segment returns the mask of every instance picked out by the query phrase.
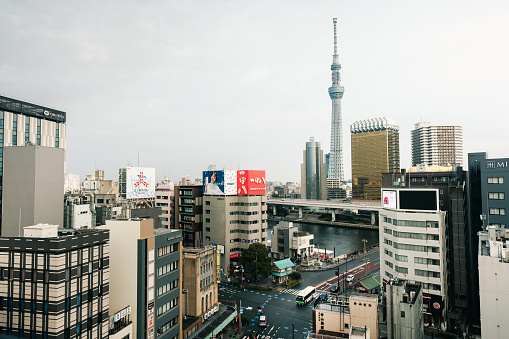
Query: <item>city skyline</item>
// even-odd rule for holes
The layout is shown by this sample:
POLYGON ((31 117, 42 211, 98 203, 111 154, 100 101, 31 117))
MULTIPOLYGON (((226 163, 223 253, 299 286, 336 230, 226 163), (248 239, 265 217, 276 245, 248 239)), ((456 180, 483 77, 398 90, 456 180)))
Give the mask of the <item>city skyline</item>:
POLYGON ((458 125, 463 127, 464 160, 467 153, 487 151, 491 158, 505 157, 507 111, 509 106, 504 97, 509 66, 504 62, 509 50, 501 43, 509 26, 505 19, 509 5, 502 1, 475 2, 379 3, 354 3, 327 1, 318 3, 258 2, 255 8, 243 3, 163 2, 140 5, 122 2, 71 4, 60 0, 42 4, 4 3, 0 18, 0 35, 4 43, 0 66, 0 94, 65 111, 67 115, 67 133, 66 172, 82 176, 102 168, 107 178, 117 179, 119 169, 131 164, 156 168, 157 180, 168 175, 173 182, 187 176, 195 180, 211 163, 225 169, 254 168, 266 170, 268 181, 299 181, 302 145, 311 137, 320 142, 325 154, 330 150, 330 99, 325 89, 330 87, 331 19, 338 17, 338 51, 343 83, 347 84, 349 94, 342 100, 345 178, 351 178, 349 127, 354 121, 382 116, 393 118, 400 126, 401 169, 411 166, 410 132, 418 121, 429 121, 433 125, 458 125))

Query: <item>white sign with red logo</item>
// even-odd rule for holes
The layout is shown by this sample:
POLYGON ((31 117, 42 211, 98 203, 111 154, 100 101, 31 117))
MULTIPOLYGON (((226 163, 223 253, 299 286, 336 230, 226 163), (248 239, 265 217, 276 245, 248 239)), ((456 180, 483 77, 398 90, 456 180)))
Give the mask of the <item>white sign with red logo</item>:
POLYGON ((126 199, 134 199, 155 198, 155 168, 128 167, 126 170, 126 199))

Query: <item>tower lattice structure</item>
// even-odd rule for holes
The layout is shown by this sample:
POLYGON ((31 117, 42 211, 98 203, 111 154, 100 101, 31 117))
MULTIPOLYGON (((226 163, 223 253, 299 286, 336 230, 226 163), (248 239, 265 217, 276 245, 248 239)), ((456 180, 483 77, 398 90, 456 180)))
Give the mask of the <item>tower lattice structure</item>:
POLYGON ((332 76, 332 85, 328 90, 332 103, 331 134, 330 156, 328 178, 335 179, 344 180, 343 146, 342 120, 341 101, 344 91, 344 87, 340 85, 340 72, 341 66, 337 52, 337 18, 333 18, 334 30, 334 49, 333 62, 331 66, 332 76))

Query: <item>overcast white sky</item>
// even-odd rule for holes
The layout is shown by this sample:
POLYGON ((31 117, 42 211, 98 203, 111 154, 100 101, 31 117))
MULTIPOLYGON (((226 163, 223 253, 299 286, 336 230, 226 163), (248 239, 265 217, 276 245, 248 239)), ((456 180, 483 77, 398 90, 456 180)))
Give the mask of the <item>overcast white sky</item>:
POLYGON ((97 168, 105 170, 107 179, 117 179, 119 168, 137 164, 139 153, 140 166, 155 167, 157 179, 168 176, 174 181, 186 176, 197 179, 210 163, 220 168, 264 169, 268 180, 299 181, 303 148, 311 136, 321 143, 325 153, 329 151, 331 103, 327 90, 331 83, 330 67, 333 51, 333 17, 338 17, 338 44, 342 81, 345 91, 342 103, 343 119, 345 177, 351 178, 349 126, 356 120, 387 116, 400 124, 401 168, 410 168, 410 132, 414 124, 422 120, 437 125, 463 125, 465 160, 468 152, 487 151, 490 157, 508 157, 509 27, 509 1, 145 1, 0 1, 0 94, 67 111, 67 172, 84 176, 97 168))

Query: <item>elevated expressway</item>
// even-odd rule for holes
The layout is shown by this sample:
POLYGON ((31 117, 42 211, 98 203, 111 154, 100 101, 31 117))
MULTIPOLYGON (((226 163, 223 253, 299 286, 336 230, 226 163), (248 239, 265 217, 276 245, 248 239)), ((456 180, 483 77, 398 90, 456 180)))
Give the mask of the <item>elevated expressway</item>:
POLYGON ((344 210, 355 211, 367 211, 371 212, 371 224, 375 226, 376 220, 376 215, 384 208, 380 205, 357 203, 352 203, 338 202, 326 200, 316 200, 294 199, 268 199, 267 203, 269 212, 271 207, 274 215, 276 215, 277 206, 287 206, 299 208, 299 218, 302 218, 304 209, 310 209, 317 210, 322 209, 331 213, 332 217, 332 221, 335 221, 336 214, 341 214, 344 210))

